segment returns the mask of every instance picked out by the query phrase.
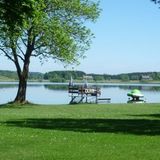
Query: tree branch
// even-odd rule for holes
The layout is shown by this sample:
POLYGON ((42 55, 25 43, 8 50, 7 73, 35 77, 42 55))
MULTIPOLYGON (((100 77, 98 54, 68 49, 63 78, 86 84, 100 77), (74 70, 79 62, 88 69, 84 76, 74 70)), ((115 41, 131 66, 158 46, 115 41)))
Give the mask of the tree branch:
POLYGON ((8 58, 12 61, 15 62, 13 58, 10 56, 8 54, 4 49, 0 48, 1 52, 2 50, 3 52, 7 58, 8 58))
POLYGON ((25 55, 25 54, 18 44, 17 45, 17 46, 19 50, 23 55, 24 57, 25 55))
POLYGON ((46 45, 42 44, 38 46, 33 49, 36 50, 42 47, 46 47, 44 46, 46 45))
POLYGON ((27 45, 23 39, 22 37, 21 40, 25 47, 27 47, 27 45))
POLYGON ((17 57, 18 57, 24 62, 25 61, 23 57, 18 54, 17 53, 17 57))
POLYGON ((16 51, 14 47, 11 48, 13 53, 15 66, 16 66, 17 70, 18 77, 21 78, 21 69, 18 59, 18 55, 17 57, 16 51))
POLYGON ((47 54, 49 52, 41 51, 34 51, 37 53, 30 55, 33 57, 37 57, 44 54, 47 54))

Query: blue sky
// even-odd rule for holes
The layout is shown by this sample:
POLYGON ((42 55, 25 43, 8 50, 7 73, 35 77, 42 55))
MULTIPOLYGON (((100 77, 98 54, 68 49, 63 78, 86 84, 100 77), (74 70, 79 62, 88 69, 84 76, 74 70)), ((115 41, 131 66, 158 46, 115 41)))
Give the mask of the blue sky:
MULTIPOLYGON (((82 63, 78 66, 74 66, 74 70, 81 70, 87 73, 102 73, 112 74, 134 72, 160 71, 160 9, 154 3, 149 0, 100 0, 100 6, 102 9, 101 15, 97 22, 89 26, 94 34, 96 38, 94 39, 90 49, 86 53, 86 58, 80 61, 82 63)), ((42 65, 39 63, 38 59, 32 59, 30 69, 30 71, 34 71, 45 72, 56 70, 68 70, 73 67, 64 68, 61 63, 55 64, 53 60, 48 61, 42 65)), ((1 57, 0 69, 11 70, 15 70, 15 66, 2 56, 1 57)))

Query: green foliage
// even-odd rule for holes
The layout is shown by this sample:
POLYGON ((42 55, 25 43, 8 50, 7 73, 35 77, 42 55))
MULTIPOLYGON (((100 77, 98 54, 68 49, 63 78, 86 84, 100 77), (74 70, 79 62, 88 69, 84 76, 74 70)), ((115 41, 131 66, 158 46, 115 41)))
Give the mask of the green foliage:
POLYGON ((15 27, 19 26, 23 26, 23 22, 26 15, 31 16, 31 9, 30 11, 31 7, 31 1, 27 0, 22 0, 24 1, 20 0, 18 1, 16 0, 0 0, 0 19, 2 24, 3 22, 4 27, 8 27, 9 30, 13 29, 15 32, 15 27))
POLYGON ((124 81, 129 81, 129 76, 125 74, 121 74, 120 77, 121 80, 124 81))
POLYGON ((84 72, 80 71, 52 71, 54 72, 49 72, 44 74, 44 79, 49 80, 53 82, 65 82, 66 80, 70 80, 71 78, 71 77, 76 80, 82 80, 84 75, 86 75, 84 72))
POLYGON ((27 51, 29 46, 32 45, 31 52, 32 52, 31 56, 37 56, 41 59, 51 57, 58 60, 62 62, 71 63, 76 63, 80 57, 83 57, 83 53, 90 46, 92 34, 88 28, 83 24, 87 21, 95 21, 99 15, 100 11, 98 7, 98 3, 90 0, 66 0, 68 1, 60 0, 26 0, 22 1, 12 0, 0 0, 0 15, 1 19, 0 28, 1 28, 0 33, 1 36, 0 41, 3 45, 0 47, 10 59, 15 59, 11 49, 13 49, 13 44, 17 52, 16 53, 21 61, 24 55, 27 51))
MULTIPOLYGON (((44 74, 43 73, 35 72, 30 72, 29 75, 29 79, 32 80, 48 80, 52 82, 64 82, 69 81, 71 77, 75 80, 80 80, 81 82, 84 78, 84 76, 88 76, 93 78, 92 79, 88 79, 88 81, 93 80, 98 82, 102 81, 100 82, 107 80, 105 81, 109 81, 116 80, 125 81, 123 82, 131 80, 132 81, 139 81, 143 82, 152 81, 160 81, 160 72, 144 72, 130 73, 114 75, 102 74, 86 74, 85 72, 81 71, 51 71, 53 72, 48 72, 44 74), (147 79, 143 78, 143 76, 149 77, 147 79)), ((2 77, 1 79, 5 81, 6 80, 10 79, 11 80, 19 80, 15 71, 6 71, 0 70, 0 77, 2 77)))
POLYGON ((19 80, 19 86, 18 90, 17 95, 14 101, 24 103, 26 98, 26 92, 27 82, 29 70, 29 65, 32 57, 39 57, 42 62, 44 59, 53 58, 56 62, 57 60, 65 64, 78 64, 80 58, 84 58, 84 53, 90 46, 93 35, 90 30, 85 26, 85 22, 88 21, 95 22, 99 15, 100 11, 99 7, 99 3, 95 0, 39 0, 0 0, 0 51, 10 60, 14 63, 16 67, 19 80))
POLYGON ((140 76, 138 75, 133 74, 133 75, 128 76, 130 77, 130 80, 138 80, 136 81, 140 80, 140 76))
POLYGON ((41 80, 39 81, 43 80, 44 73, 43 75, 43 73, 35 72, 29 72, 29 78, 28 76, 29 80, 41 80))
MULTIPOLYGON (((14 71, 10 71, 0 70, 0 77, 5 77, 2 79, 3 81, 8 80, 18 80, 18 77, 16 72, 14 71)), ((29 75, 29 80, 43 80, 43 74, 38 72, 30 72, 29 75)))
POLYGON ((92 76, 94 81, 97 81, 95 82, 99 81, 103 81, 104 80, 104 76, 99 74, 93 74, 92 76))
POLYGON ((18 78, 16 72, 12 71, 5 71, 1 70, 0 72, 0 76, 2 76, 6 78, 4 79, 8 79, 17 80, 18 78))
POLYGON ((160 4, 160 0, 150 0, 156 4, 158 4, 156 3, 160 4))
POLYGON ((44 85, 44 87, 50 90, 63 90, 67 91, 68 89, 68 85, 44 85))

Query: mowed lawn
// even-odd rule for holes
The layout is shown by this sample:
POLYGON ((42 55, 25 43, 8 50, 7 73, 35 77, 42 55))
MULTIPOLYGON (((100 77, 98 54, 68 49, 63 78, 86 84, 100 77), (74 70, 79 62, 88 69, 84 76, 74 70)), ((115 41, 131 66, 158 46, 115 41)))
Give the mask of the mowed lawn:
POLYGON ((116 104, 94 105, 90 104, 86 105, 63 105, 43 106, 39 105, 11 106, 12 105, 5 106, 1 106, 0 111, 0 159, 5 160, 160 160, 160 104, 116 104))

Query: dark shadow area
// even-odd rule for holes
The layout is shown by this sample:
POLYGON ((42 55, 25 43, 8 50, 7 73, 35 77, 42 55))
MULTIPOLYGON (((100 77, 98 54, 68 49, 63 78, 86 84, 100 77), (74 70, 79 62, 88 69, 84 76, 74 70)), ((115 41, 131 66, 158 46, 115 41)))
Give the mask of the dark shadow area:
POLYGON ((0 109, 9 108, 15 108, 17 106, 10 103, 12 102, 7 102, 9 103, 0 104, 0 109))
POLYGON ((68 84, 56 84, 58 85, 55 84, 53 85, 44 85, 45 88, 49 90, 54 90, 52 91, 57 90, 67 91, 68 89, 68 84))
POLYGON ((15 103, 14 101, 10 101, 10 102, 2 104, 0 104, 0 109, 8 108, 11 109, 23 109, 25 106, 29 108, 30 105, 30 107, 35 106, 41 106, 39 104, 31 103, 33 102, 26 101, 22 103, 15 103))
POLYGON ((141 115, 136 114, 138 115, 128 115, 126 116, 139 117, 144 117, 155 118, 159 118, 160 120, 160 114, 139 114, 141 115))
POLYGON ((84 132, 88 133, 92 132, 103 133, 115 133, 126 134, 145 135, 160 135, 160 120, 155 120, 135 119, 71 119, 64 118, 60 119, 28 119, 12 120, 4 122, 0 122, 8 126, 25 127, 33 128, 58 130, 65 131, 84 132))
POLYGON ((0 109, 3 108, 7 107, 7 104, 0 104, 0 109))

